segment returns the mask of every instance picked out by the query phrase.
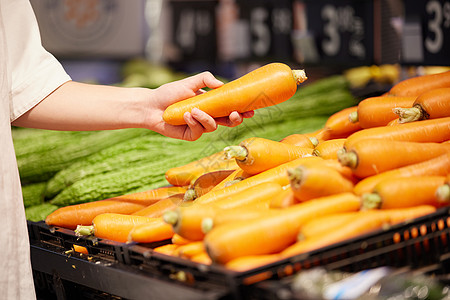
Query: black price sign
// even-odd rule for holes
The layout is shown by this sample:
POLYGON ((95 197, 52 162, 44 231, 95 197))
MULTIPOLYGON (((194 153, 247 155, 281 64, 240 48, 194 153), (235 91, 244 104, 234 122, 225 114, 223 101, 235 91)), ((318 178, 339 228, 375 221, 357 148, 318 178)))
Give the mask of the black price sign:
POLYGON ((450 65, 450 0, 430 0, 426 1, 418 1, 410 5, 405 4, 405 19, 403 31, 403 43, 402 62, 407 63, 430 65, 450 65))
POLYGON ((314 51, 317 53, 311 53, 307 56, 319 58, 321 63, 354 64, 363 64, 372 63, 373 57, 373 24, 374 20, 373 11, 373 1, 316 1, 304 1, 306 9, 305 17, 307 20, 307 35, 313 38, 314 42, 314 47, 309 47, 308 51, 314 51))
POLYGON ((245 24, 247 38, 248 44, 245 53, 245 57, 238 57, 240 58, 260 60, 273 59, 288 60, 292 58, 292 47, 291 40, 292 24, 293 20, 292 15, 292 0, 274 0, 270 1, 258 0, 247 0, 245 1, 237 1, 240 13, 240 22, 245 24))
POLYGON ((175 1, 170 1, 172 17, 172 41, 179 55, 179 60, 186 61, 196 60, 207 61, 212 61, 216 59, 217 47, 216 38, 216 9, 217 1, 210 0, 196 1, 175 1))

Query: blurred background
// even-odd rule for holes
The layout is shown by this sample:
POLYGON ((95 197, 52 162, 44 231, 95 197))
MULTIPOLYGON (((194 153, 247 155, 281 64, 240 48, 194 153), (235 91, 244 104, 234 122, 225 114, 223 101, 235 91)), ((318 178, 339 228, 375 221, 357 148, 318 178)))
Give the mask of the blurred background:
POLYGON ((74 80, 97 83, 155 87, 162 83, 207 70, 224 79, 233 79, 265 63, 277 61, 287 63, 293 68, 305 68, 311 80, 333 74, 346 73, 356 88, 368 83, 387 84, 415 74, 439 71, 450 64, 450 2, 439 0, 408 1, 404 0, 239 0, 50 0, 31 0, 41 31, 43 45, 59 59, 74 80))

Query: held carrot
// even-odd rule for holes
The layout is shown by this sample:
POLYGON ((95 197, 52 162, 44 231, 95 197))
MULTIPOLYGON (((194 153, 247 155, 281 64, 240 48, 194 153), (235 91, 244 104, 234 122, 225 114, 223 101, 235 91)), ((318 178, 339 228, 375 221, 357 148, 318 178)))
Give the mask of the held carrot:
POLYGON ((136 225, 151 222, 155 219, 141 216, 136 216, 112 213, 105 213, 97 216, 93 219, 91 226, 78 226, 75 231, 76 234, 80 236, 89 235, 95 235, 96 237, 124 243, 128 241, 128 237, 130 232, 136 225))
POLYGON ((280 63, 272 63, 261 67, 245 75, 218 88, 185 100, 172 104, 164 111, 163 118, 166 123, 173 125, 180 125, 185 124, 183 116, 185 112, 190 112, 193 108, 197 108, 216 118, 228 116, 231 112, 236 111, 241 113, 254 110, 261 108, 278 104, 287 100, 293 96, 297 90, 297 85, 303 82, 308 78, 303 70, 293 70, 287 65, 280 63))
POLYGON ((349 115, 357 111, 358 106, 354 106, 347 108, 343 109, 332 115, 328 118, 325 124, 325 128, 328 132, 331 139, 344 138, 357 131, 362 128, 358 122, 350 122, 349 115))
POLYGON ((217 170, 219 171, 214 171, 206 173, 197 178, 190 188, 185 193, 184 201, 191 201, 205 194, 211 190, 221 182, 229 176, 235 172, 235 170, 217 170))
POLYGON ((141 209, 131 214, 134 215, 149 217, 155 217, 153 218, 161 217, 164 212, 170 210, 171 210, 177 207, 182 203, 184 198, 184 194, 176 194, 174 195, 169 197, 165 199, 163 199, 151 205, 141 209))
POLYGON ((162 218, 154 218, 153 220, 141 224, 137 224, 129 231, 128 240, 129 242, 148 243, 166 240, 171 239, 174 233, 171 226, 164 222, 162 218))
POLYGON ((171 184, 177 186, 188 186, 192 184, 198 177, 206 173, 219 170, 234 170, 238 168, 238 167, 235 161, 225 159, 224 152, 220 151, 209 156, 191 162, 185 165, 177 167, 171 168, 165 172, 165 176, 166 180, 171 184))
POLYGON ((320 142, 315 148, 313 151, 313 155, 321 157, 325 159, 337 159, 337 152, 343 147, 346 140, 345 138, 340 138, 342 139, 332 139, 325 141, 320 142))
POLYGON ((398 96, 418 96, 430 90, 436 89, 444 87, 450 87, 450 71, 440 73, 427 75, 410 78, 402 81, 394 85, 388 93, 389 95, 398 96))
POLYGON ((312 148, 312 149, 316 146, 318 142, 316 138, 311 138, 303 134, 291 134, 280 140, 281 143, 285 143, 290 144, 301 147, 308 148, 312 148))
POLYGON ((368 177, 358 182, 354 187, 353 192, 358 195, 361 195, 365 193, 370 193, 377 184, 383 180, 398 177, 408 177, 428 175, 445 176, 450 173, 450 152, 439 156, 425 161, 410 165, 391 170, 368 177))
POLYGON ((272 182, 280 184, 281 186, 285 186, 289 184, 289 180, 287 176, 287 169, 292 168, 306 161, 311 161, 315 160, 320 161, 324 159, 317 157, 310 156, 312 157, 305 157, 294 160, 260 173, 252 176, 236 183, 218 190, 214 190, 194 200, 194 204, 203 204, 210 203, 216 201, 220 199, 226 198, 233 194, 236 194, 248 188, 260 183, 267 182, 272 182))
POLYGON ((417 142, 434 142, 439 143, 450 139, 450 117, 442 118, 425 120, 418 122, 405 123, 400 126, 387 126, 364 129, 354 133, 348 137, 345 143, 345 148, 359 140, 368 139, 383 139, 383 142, 389 140, 417 142))
POLYGON ((353 191, 353 183, 344 177, 338 172, 332 168, 317 164, 315 165, 301 165, 292 169, 288 169, 288 176, 290 180, 290 185, 294 194, 294 197, 299 201, 307 201, 315 198, 353 191))
POLYGON ((437 198, 435 192, 437 188, 445 182, 445 176, 416 176, 414 177, 406 177, 392 178, 379 182, 374 188, 372 192, 362 195, 362 205, 364 209, 372 209, 377 208, 381 209, 400 208, 424 205, 431 205, 437 207, 448 205, 446 202, 441 203, 437 198))
POLYGON ((224 149, 225 154, 228 159, 234 159, 239 167, 247 173, 251 175, 257 174, 280 165, 301 157, 313 155, 312 154, 313 149, 300 147, 293 145, 256 137, 252 137, 245 140, 240 143, 239 146, 229 146, 224 149))
POLYGON ((205 236, 204 241, 207 252, 213 261, 221 264, 225 264, 233 259, 243 256, 276 253, 280 251, 295 242, 297 236, 302 225, 312 219, 324 215, 341 212, 359 210, 360 206, 360 198, 350 193, 344 193, 342 194, 319 198, 292 206, 281 210, 277 213, 269 216, 263 216, 255 219, 230 223, 215 227, 205 236))
POLYGON ((414 102, 410 108, 410 106, 397 108, 393 111, 399 116, 399 122, 401 123, 417 121, 427 119, 432 119, 446 117, 450 117, 450 87, 448 88, 443 88, 439 89, 431 90, 420 95, 414 102))
POLYGON ((102 200, 63 207, 57 209, 46 217, 45 221, 47 225, 63 227, 69 229, 74 229, 79 225, 91 225, 94 218, 99 215, 105 213, 113 213, 130 214, 147 207, 144 205, 125 201, 113 200, 102 200))
POLYGON ((330 226, 329 230, 323 234, 315 236, 305 240, 299 241, 283 250, 281 253, 281 257, 285 258, 315 250, 339 242, 376 230, 382 229, 384 225, 389 222, 389 216, 382 213, 378 213, 371 211, 361 212, 354 218, 352 218, 339 226, 330 226))
POLYGON ((349 121, 354 122, 359 124, 361 128, 370 128, 384 126, 398 117, 393 111, 394 108, 401 107, 410 107, 415 101, 416 97, 405 97, 383 96, 379 96, 377 97, 371 97, 363 100, 357 105, 357 110, 349 115, 349 121))
POLYGON ((450 145, 438 143, 425 143, 401 141, 389 140, 384 140, 381 142, 377 139, 366 139, 357 141, 338 153, 338 160, 342 165, 350 167, 355 175, 360 178, 364 178, 390 170, 424 161, 444 154, 450 151, 450 145))

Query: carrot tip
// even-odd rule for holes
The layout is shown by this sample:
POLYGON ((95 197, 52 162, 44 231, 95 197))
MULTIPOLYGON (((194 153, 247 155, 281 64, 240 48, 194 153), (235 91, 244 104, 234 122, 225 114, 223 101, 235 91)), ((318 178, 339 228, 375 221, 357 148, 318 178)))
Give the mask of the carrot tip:
POLYGON ((307 78, 306 74, 304 70, 292 70, 293 75, 295 80, 298 86, 301 82, 302 83, 307 80, 307 78))
POLYGON ((303 178, 303 171, 301 167, 296 167, 298 168, 288 169, 288 172, 287 170, 289 180, 292 187, 297 188, 301 185, 303 178))
POLYGON ((196 193, 194 189, 189 189, 187 190, 186 191, 184 195, 183 200, 185 202, 187 202, 192 201, 197 198, 197 197, 196 193))
POLYGON ((380 196, 376 193, 368 193, 362 195, 362 210, 379 209, 381 206, 382 200, 380 196))
POLYGON ((350 113, 348 117, 349 121, 349 122, 354 123, 358 122, 359 121, 359 117, 357 111, 353 111, 355 112, 350 113))
POLYGON ((310 139, 314 147, 315 147, 319 144, 319 140, 315 137, 311 137, 308 139, 310 139))
POLYGON ((203 233, 205 234, 212 230, 213 226, 214 226, 212 218, 206 218, 202 220, 201 227, 203 233))
POLYGON ((412 107, 410 108, 395 108, 394 107, 393 112, 399 116, 399 123, 405 123, 417 121, 423 119, 424 117, 423 111, 419 108, 417 107, 412 107))
POLYGON ((354 169, 355 168, 357 167, 358 163, 358 158, 356 153, 349 151, 351 152, 347 152, 344 148, 340 149, 339 149, 337 153, 338 160, 343 166, 347 166, 354 169))
POLYGON ((178 219, 179 217, 177 212, 175 211, 168 211, 163 214, 163 218, 164 222, 165 222, 174 226, 178 223, 178 219))
POLYGON ((76 236, 89 236, 94 234, 94 227, 93 225, 87 226, 78 225, 75 231, 76 236))
POLYGON ((238 160, 243 161, 247 158, 248 154, 248 152, 246 148, 241 146, 229 146, 224 148, 226 159, 232 159, 234 158, 238 160))
POLYGON ((316 149, 314 149, 312 153, 313 156, 317 156, 320 157, 320 151, 316 149))
POLYGON ((436 196, 439 202, 447 204, 449 201, 450 203, 450 185, 446 184, 439 187, 436 192, 436 196))

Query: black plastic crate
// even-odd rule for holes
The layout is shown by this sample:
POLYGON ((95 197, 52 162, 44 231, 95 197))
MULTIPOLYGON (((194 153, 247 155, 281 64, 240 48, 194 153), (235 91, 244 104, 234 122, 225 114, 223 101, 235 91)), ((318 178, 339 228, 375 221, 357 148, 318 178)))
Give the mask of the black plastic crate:
POLYGON ((184 299, 247 299, 264 292, 261 282, 284 281, 297 272, 317 266, 322 266, 330 270, 338 270, 353 272, 383 266, 418 268, 440 263, 443 256, 450 254, 450 214, 446 207, 432 214, 418 218, 410 222, 397 225, 307 253, 288 258, 244 272, 236 272, 214 264, 209 266, 155 252, 151 249, 169 241, 147 245, 127 244, 92 238, 78 238, 71 230, 50 228, 42 223, 29 223, 33 267, 42 272, 52 274, 56 273, 64 280, 68 280, 115 295, 126 298, 134 298, 147 293, 158 293, 160 299, 172 299, 178 296, 184 299), (33 260, 33 254, 49 262, 50 258, 61 261, 60 266, 53 269, 46 267, 46 263, 33 260), (89 252, 88 256, 75 253, 67 254, 74 243, 86 247, 89 252), (85 273, 82 277, 83 272, 73 272, 66 266, 68 260, 85 273), (85 275, 95 271, 99 276, 88 281, 85 275))

